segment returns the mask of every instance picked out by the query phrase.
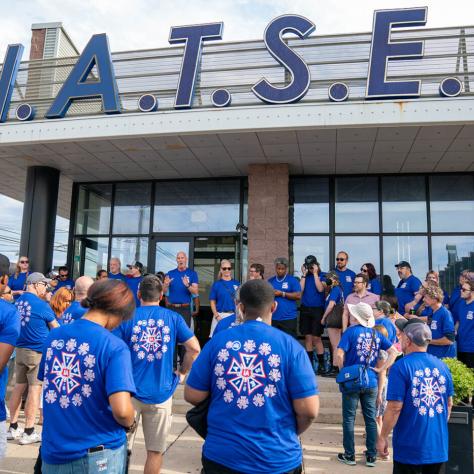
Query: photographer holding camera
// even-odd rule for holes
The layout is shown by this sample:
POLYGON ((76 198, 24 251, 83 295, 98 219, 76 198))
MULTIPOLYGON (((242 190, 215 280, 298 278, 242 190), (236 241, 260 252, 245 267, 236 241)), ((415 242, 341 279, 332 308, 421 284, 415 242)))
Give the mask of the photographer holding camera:
POLYGON ((326 373, 324 362, 324 347, 321 338, 324 331, 324 327, 321 321, 324 313, 325 293, 325 285, 322 280, 325 274, 321 272, 320 265, 315 256, 309 254, 305 259, 301 269, 302 276, 300 282, 302 293, 300 312, 300 332, 305 338, 305 345, 308 356, 312 365, 314 361, 314 355, 313 350, 316 349, 318 364, 317 374, 322 375, 326 373))

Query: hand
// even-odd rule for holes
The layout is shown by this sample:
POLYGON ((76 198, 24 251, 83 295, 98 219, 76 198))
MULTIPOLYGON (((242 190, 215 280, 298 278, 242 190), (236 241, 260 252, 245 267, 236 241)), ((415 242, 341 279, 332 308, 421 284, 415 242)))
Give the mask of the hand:
POLYGON ((220 317, 219 313, 214 313, 213 316, 217 321, 220 321, 221 319, 221 315, 220 317))
POLYGON ((179 384, 183 384, 186 376, 187 375, 183 374, 177 370, 176 369, 175 374, 178 376, 179 380, 179 384))
POLYGON ((324 325, 325 325, 325 324, 327 317, 323 317, 321 321, 321 324, 324 325))
POLYGON ((302 265, 301 268, 301 272, 302 276, 306 276, 308 272, 308 269, 304 266, 306 265, 302 265))
POLYGON ((275 290, 274 293, 275 297, 279 297, 283 295, 283 292, 279 290, 275 290))
POLYGON ((382 406, 383 400, 382 394, 378 394, 377 397, 376 402, 376 406, 377 408, 381 406, 382 406))
POLYGON ((169 284, 174 280, 168 276, 167 274, 164 279, 164 285, 169 286, 169 284))
POLYGON ((370 367, 372 371, 373 370, 376 374, 377 372, 377 374, 381 372, 381 368, 377 367, 370 367))
POLYGON ((189 278, 186 274, 183 278, 182 276, 182 281, 185 287, 189 288, 190 284, 189 278))
POLYGON ((389 454, 389 447, 388 438, 386 438, 379 436, 376 445, 377 451, 381 457, 387 457, 389 454))

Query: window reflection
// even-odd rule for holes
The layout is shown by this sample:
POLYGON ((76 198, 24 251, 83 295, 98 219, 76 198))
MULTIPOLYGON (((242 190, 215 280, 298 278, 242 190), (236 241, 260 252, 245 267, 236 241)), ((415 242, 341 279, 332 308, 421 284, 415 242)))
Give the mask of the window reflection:
POLYGON ((122 272, 127 273, 126 265, 131 264, 137 261, 141 262, 145 267, 145 272, 148 262, 148 238, 140 237, 112 237, 111 257, 116 257, 120 259, 122 263, 122 272))
POLYGON ((121 183, 116 185, 114 206, 113 233, 118 234, 149 234, 150 215, 151 183, 121 183))
POLYGON ((433 232, 461 232, 465 231, 470 232, 474 231, 474 177, 469 175, 450 175, 446 176, 430 176, 430 195, 431 227, 433 232))
POLYGON ((74 247, 74 260, 73 271, 74 279, 81 275, 86 275, 95 278, 96 274, 98 270, 107 268, 108 248, 109 239, 105 237, 101 238, 92 238, 82 237, 84 238, 76 239, 74 247), (83 263, 83 268, 81 272, 81 263, 83 263))
POLYGON ((234 232, 239 219, 240 195, 240 182, 231 180, 212 180, 214 181, 163 182, 156 184, 154 215, 154 232, 223 232, 227 231, 234 232))
POLYGON ((336 178, 335 226, 336 232, 350 233, 357 232, 379 232, 378 182, 377 177, 350 177, 348 178, 336 178))
POLYGON ((101 184, 99 185, 85 185, 80 187, 78 199, 76 228, 75 230, 76 234, 83 234, 87 235, 100 234, 109 234, 112 189, 112 185, 101 184))
MULTIPOLYGON (((341 236, 336 237, 335 246, 335 252, 344 251, 349 254, 348 268, 352 270, 357 274, 364 263, 372 263, 375 267, 377 274, 380 272, 380 263, 379 240, 378 236, 363 237, 357 236, 341 236)), ((336 262, 332 262, 332 268, 336 262)))
POLYGON ((439 272, 441 287, 450 294, 453 289, 458 283, 459 274, 464 270, 469 269, 474 269, 474 236, 434 236, 432 239, 432 255, 433 269, 439 272))
POLYGON ((427 228, 425 182, 424 176, 398 176, 394 177, 382 177, 382 208, 383 230, 385 232, 410 233, 411 232, 425 232, 427 228))
POLYGON ((388 236, 383 238, 383 250, 384 278, 388 277, 396 288, 399 280, 395 265, 402 260, 408 261, 411 265, 413 274, 423 281, 428 269, 428 244, 426 236, 413 236, 406 235, 402 236, 388 236))
MULTIPOLYGON (((314 255, 317 259, 321 266, 322 271, 329 271, 329 237, 319 236, 295 236, 293 239, 293 261, 294 275, 300 277, 301 275, 301 267, 304 262, 305 257, 309 255, 314 255)), ((269 269, 268 276, 274 273, 273 269, 269 269)))
POLYGON ((297 233, 306 233, 310 232, 321 233, 325 233, 329 232, 329 180, 326 178, 295 178, 291 180, 294 199, 293 210, 293 231, 297 233))

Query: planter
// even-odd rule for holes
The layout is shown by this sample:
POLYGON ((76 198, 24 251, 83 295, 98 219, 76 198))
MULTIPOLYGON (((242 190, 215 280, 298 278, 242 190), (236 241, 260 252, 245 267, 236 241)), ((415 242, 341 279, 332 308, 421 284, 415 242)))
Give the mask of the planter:
POLYGON ((450 418, 448 422, 449 440, 449 460, 446 467, 446 474, 474 474, 473 437, 473 411, 472 407, 466 406, 457 406, 453 407, 450 418))

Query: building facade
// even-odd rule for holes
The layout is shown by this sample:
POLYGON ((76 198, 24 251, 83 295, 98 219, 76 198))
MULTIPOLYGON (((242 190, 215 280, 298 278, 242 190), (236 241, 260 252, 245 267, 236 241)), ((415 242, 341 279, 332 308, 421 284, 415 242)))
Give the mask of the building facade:
POLYGON ((263 263, 271 277, 274 257, 289 256, 292 269, 297 275, 306 255, 315 254, 325 270, 331 267, 338 250, 350 253, 349 267, 357 271, 363 263, 373 262, 388 289, 398 281, 393 264, 408 259, 419 278, 430 268, 439 271, 445 289, 452 289, 461 270, 474 267, 474 121, 473 71, 474 27, 426 29, 426 8, 375 12, 372 33, 315 36, 313 22, 297 15, 285 15, 270 22, 261 40, 223 43, 221 23, 171 28, 169 48, 110 53, 106 35, 94 35, 80 56, 61 24, 33 25, 30 60, 19 63, 10 47, 2 71, 16 74, 9 91, 6 80, 0 93, 3 114, 0 129, 1 192, 25 202, 21 247, 40 271, 50 266, 55 213, 70 220, 67 262, 76 277, 105 268, 110 257, 119 257, 124 265, 139 259, 152 272, 172 269, 176 252, 184 249, 201 278, 203 305, 222 257, 234 262, 236 276, 244 280, 249 263, 263 263))

